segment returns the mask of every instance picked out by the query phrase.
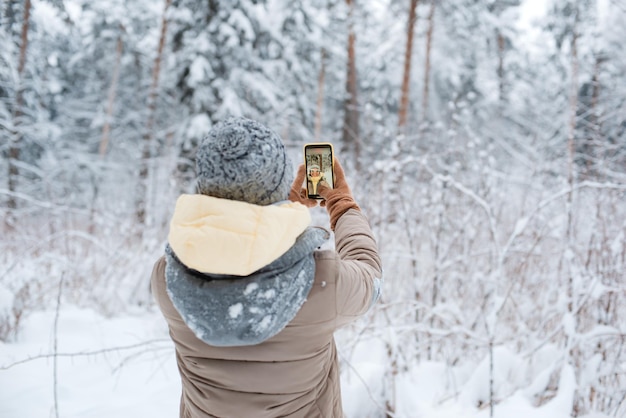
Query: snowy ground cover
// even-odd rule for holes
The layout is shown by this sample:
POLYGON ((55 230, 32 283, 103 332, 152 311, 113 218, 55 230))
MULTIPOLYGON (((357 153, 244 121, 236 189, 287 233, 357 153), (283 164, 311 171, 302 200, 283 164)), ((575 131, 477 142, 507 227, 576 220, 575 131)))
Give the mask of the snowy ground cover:
MULTIPOLYGON (((148 416, 153 418, 177 416, 180 386, 173 350, 164 322, 157 310, 140 310, 107 319, 93 311, 66 306, 58 312, 42 311, 34 313, 26 319, 15 341, 10 343, 0 343, 0 418, 74 417, 87 418, 148 416)), ((414 369, 396 375, 396 417, 453 418, 485 418, 489 416, 489 408, 475 406, 488 388, 487 361, 474 365, 463 365, 451 370, 440 363, 424 362, 414 369)), ((385 369, 385 348, 379 340, 365 340, 349 348, 340 344, 344 406, 348 418, 383 417, 385 408, 382 394, 385 369)), ((518 418, 568 418, 572 403, 574 378, 572 369, 562 373, 559 393, 549 402, 537 408, 533 406, 531 389, 516 390, 516 380, 527 372, 511 353, 501 349, 496 359, 496 392, 503 397, 495 409, 495 417, 518 418)), ((596 415, 587 418, 602 418, 596 415)))

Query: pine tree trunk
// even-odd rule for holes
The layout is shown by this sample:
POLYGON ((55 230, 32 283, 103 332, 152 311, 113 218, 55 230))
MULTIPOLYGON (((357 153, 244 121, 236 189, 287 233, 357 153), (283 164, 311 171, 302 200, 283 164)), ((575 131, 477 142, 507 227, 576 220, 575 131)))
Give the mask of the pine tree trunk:
MULTIPOLYGON (((114 106, 119 78, 121 59, 123 48, 122 34, 120 34, 117 41, 115 65, 112 79, 108 93, 108 100, 106 113, 101 142, 100 141, 99 153, 102 158, 105 155, 108 147, 111 126, 111 122, 113 115, 114 106)), ((123 31, 123 27, 119 29, 123 31)))
MULTIPOLYGON (((10 211, 17 209, 17 203, 14 194, 17 190, 17 183, 19 172, 17 164, 20 158, 20 150, 22 137, 19 131, 19 126, 22 122, 24 101, 23 90, 23 78, 26 60, 26 54, 28 46, 28 36, 31 5, 31 0, 26 0, 24 6, 24 10, 20 41, 20 45, 17 78, 17 84, 15 106, 13 110, 14 130, 12 134, 12 139, 9 148, 8 171, 8 185, 9 195, 7 205, 10 211)), ((13 216, 11 213, 6 219, 6 225, 10 230, 13 225, 13 216)))
POLYGON ((324 96, 325 75, 326 53, 325 47, 321 49, 321 61, 319 74, 318 79, 318 90, 316 107, 315 128, 315 137, 316 141, 320 141, 322 126, 322 119, 324 96))
POLYGON ((349 9, 348 24, 348 37, 347 56, 348 54, 346 85, 346 98, 344 104, 344 120, 342 132, 342 141, 347 151, 353 153, 355 161, 357 162, 357 170, 359 170, 359 155, 360 151, 359 136, 359 115, 357 89, 357 78, 355 50, 356 37, 353 26, 354 5, 353 0, 346 0, 349 9))
POLYGON ((426 37, 425 65, 423 89, 422 112, 422 118, 425 123, 428 119, 429 93, 430 81, 431 59, 432 40, 434 28, 434 16, 437 0, 432 0, 428 18, 428 27, 426 37))
MULTIPOLYGON (((574 164, 576 144, 575 145, 578 107, 579 103, 578 94, 579 87, 578 82, 579 73, 578 52, 578 27, 579 11, 576 6, 574 26, 572 32, 571 48, 570 91, 570 101, 568 135, 567 149, 568 153, 568 182, 569 190, 566 203, 567 221, 565 235, 565 252, 561 256, 561 263, 565 263, 565 267, 567 306, 567 314, 574 323, 571 332, 575 332, 577 327, 576 313, 575 308, 575 281, 571 257, 574 252, 574 198, 575 168, 574 164)), ((568 359, 565 363, 576 364, 575 353, 575 337, 566 332, 565 339, 565 354, 568 359)))
POLYGON ((157 97, 161 63, 167 32, 167 12, 172 0, 165 0, 165 4, 162 19, 160 36, 152 74, 152 81, 149 94, 147 108, 148 106, 146 125, 142 141, 142 156, 139 175, 139 183, 136 208, 136 217, 139 225, 144 225, 146 221, 147 184, 150 159, 152 155, 151 149, 154 135, 153 131, 156 108, 157 97))
MULTIPOLYGON (((576 25, 572 35, 571 49, 570 110, 569 108, 570 116, 568 131, 568 178, 569 192, 567 198, 567 219, 566 244, 570 249, 573 233, 573 201, 574 173, 575 146, 578 104, 578 74, 579 70, 577 46, 578 36, 576 25)), ((568 274, 568 312, 573 312, 573 279, 570 271, 568 274)), ((575 17, 577 22, 578 16, 575 17)))
POLYGON ((385 404, 386 411, 385 418, 391 418, 395 417, 396 408, 397 392, 396 382, 398 374, 398 367, 395 353, 393 348, 391 344, 387 343, 387 353, 390 363, 387 379, 389 383, 389 386, 387 390, 385 404))
POLYGON ((498 56, 498 67, 497 71, 499 91, 499 102, 502 107, 505 99, 504 84, 505 86, 504 77, 504 61, 505 43, 505 39, 500 30, 496 30, 496 36, 498 56))
POLYGON ((410 0, 410 4, 409 17, 407 27, 407 32, 405 53, 404 60, 404 70, 401 91, 401 97, 398 122, 398 131, 401 133, 405 133, 406 128, 410 89, 410 78, 412 55, 414 31, 416 19, 416 8, 419 0, 410 0))
POLYGON ((600 86, 599 75, 603 60, 602 56, 596 56, 592 78, 592 94, 589 112, 589 135, 585 140, 586 144, 585 148, 586 176, 595 177, 599 175, 601 171, 597 169, 596 164, 598 160, 600 153, 598 149, 601 141, 601 124, 598 112, 598 107, 600 91, 600 86))

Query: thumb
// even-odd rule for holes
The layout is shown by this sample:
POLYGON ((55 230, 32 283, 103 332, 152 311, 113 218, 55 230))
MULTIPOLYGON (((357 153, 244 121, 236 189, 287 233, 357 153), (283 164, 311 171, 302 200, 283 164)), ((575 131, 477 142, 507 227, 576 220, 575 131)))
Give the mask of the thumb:
POLYGON ((333 164, 333 174, 334 178, 333 179, 335 188, 342 185, 343 184, 345 184, 345 174, 343 168, 340 163, 339 159, 335 158, 333 164))
POLYGON ((318 184, 317 189, 318 194, 324 198, 325 199, 328 192, 329 192, 332 190, 328 183, 327 183, 324 181, 323 181, 318 184))

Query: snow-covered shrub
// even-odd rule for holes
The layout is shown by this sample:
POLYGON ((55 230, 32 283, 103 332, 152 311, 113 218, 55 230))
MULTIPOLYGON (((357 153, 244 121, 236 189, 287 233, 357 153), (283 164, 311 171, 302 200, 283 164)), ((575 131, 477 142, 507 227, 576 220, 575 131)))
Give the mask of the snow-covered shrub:
POLYGON ((16 323, 14 314, 13 313, 14 295, 4 286, 0 283, 0 341, 7 341, 11 333, 14 332, 16 323))

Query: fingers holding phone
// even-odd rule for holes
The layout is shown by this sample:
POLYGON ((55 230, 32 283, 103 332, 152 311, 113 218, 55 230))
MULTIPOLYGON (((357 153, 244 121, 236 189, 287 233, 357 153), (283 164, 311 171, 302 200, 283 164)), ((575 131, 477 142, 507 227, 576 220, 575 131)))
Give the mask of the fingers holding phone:
POLYGON ((309 199, 307 196, 307 190, 303 187, 306 174, 306 169, 304 164, 301 164, 298 168, 298 170, 291 188, 289 195, 289 200, 294 202, 298 202, 310 208, 316 206, 317 206, 318 200, 309 199))
POLYGON ((323 199, 319 192, 319 188, 334 188, 334 173, 333 162, 334 156, 332 144, 328 143, 311 143, 304 146, 304 155, 307 184, 307 197, 310 199, 323 199))

